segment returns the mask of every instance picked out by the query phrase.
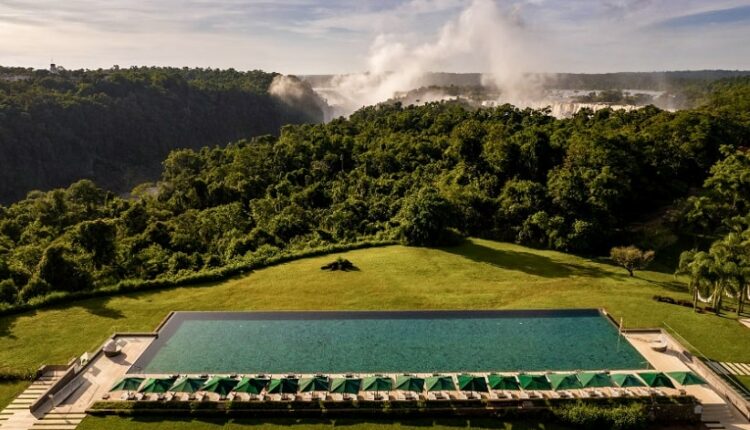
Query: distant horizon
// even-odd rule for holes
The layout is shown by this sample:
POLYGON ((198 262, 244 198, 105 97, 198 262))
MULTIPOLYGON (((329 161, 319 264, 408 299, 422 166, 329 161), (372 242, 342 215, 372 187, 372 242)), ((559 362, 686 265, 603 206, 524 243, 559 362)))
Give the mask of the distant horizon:
MULTIPOLYGON (((116 64, 106 67, 68 67, 63 63, 54 62, 42 67, 23 65, 16 65, 0 64, 0 68, 12 68, 31 69, 35 71, 48 70, 53 64, 68 71, 79 71, 114 70, 118 68, 122 70, 137 68, 209 69, 216 70, 235 70, 239 72, 247 72, 258 70, 270 73, 278 73, 291 76, 305 76, 309 77, 320 76, 354 75, 358 74, 373 73, 367 70, 336 73, 283 73, 276 70, 257 68, 220 67, 204 66, 194 66, 184 65, 180 66, 170 65, 133 65, 123 66, 116 64)), ((676 73, 695 72, 723 72, 750 73, 750 69, 710 68, 697 68, 695 69, 673 69, 651 70, 624 70, 592 72, 559 71, 537 72, 523 72, 529 75, 559 75, 563 74, 580 75, 632 74, 676 73)), ((467 71, 460 72, 446 71, 427 71, 423 74, 483 75, 488 75, 493 72, 467 71)), ((395 73, 395 71, 388 71, 385 73, 395 73)))

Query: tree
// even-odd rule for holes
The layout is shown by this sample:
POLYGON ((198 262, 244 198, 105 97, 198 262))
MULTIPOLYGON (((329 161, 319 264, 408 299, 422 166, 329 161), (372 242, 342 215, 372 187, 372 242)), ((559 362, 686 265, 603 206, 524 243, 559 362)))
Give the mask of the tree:
POLYGON ((36 275, 42 280, 46 281, 54 290, 75 292, 87 290, 93 288, 91 274, 82 267, 79 263, 69 256, 69 249, 63 245, 53 244, 46 248, 38 266, 36 275))
POLYGON ((713 258, 706 252, 699 252, 695 250, 691 250, 681 253, 678 267, 675 273, 677 275, 685 275, 689 276, 688 287, 693 299, 693 308, 697 311, 697 305, 701 294, 712 295, 714 282, 713 258))
POLYGON ((739 317, 747 291, 747 286, 750 281, 750 247, 748 241, 744 239, 742 234, 731 232, 723 238, 713 243, 709 250, 715 261, 715 272, 717 280, 716 292, 716 311, 720 312, 722 296, 729 296, 737 299, 737 313, 739 317))
POLYGON ((610 251, 610 258, 618 265, 626 269, 631 277, 634 276, 634 271, 645 269, 655 257, 655 253, 653 250, 643 251, 633 245, 625 247, 613 247, 610 251))
POLYGON ((73 241, 79 245, 91 254, 91 258, 96 268, 100 268, 104 265, 111 263, 114 259, 116 254, 116 228, 112 222, 101 220, 88 221, 78 224, 74 234, 73 241))
POLYGON ((750 243, 740 234, 733 232, 712 244, 708 251, 686 251, 681 254, 680 261, 676 274, 683 274, 689 277, 689 287, 693 295, 694 308, 697 308, 698 295, 704 292, 710 295, 711 305, 718 315, 721 311, 724 295, 737 298, 737 315, 741 314, 750 280, 750 243))
POLYGON ((415 246, 431 246, 445 244, 449 236, 448 229, 450 225, 452 211, 449 202, 432 189, 424 188, 414 195, 406 198, 399 216, 400 222, 400 237, 404 244, 415 246))

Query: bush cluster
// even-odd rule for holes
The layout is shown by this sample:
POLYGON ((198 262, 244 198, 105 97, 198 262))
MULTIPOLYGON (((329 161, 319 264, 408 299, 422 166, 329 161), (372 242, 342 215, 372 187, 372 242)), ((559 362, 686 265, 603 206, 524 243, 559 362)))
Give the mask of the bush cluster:
POLYGON ((553 408, 552 412, 557 419, 561 422, 578 428, 596 430, 602 429, 623 430, 645 429, 649 421, 648 412, 646 406, 640 403, 633 403, 625 405, 607 406, 579 402, 574 404, 567 404, 559 407, 553 408))

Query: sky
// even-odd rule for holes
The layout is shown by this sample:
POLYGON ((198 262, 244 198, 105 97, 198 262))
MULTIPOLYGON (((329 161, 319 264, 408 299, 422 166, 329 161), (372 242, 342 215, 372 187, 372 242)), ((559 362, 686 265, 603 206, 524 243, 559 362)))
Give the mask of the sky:
MULTIPOLYGON (((366 71, 385 40, 398 45, 408 57, 409 51, 436 41, 476 0, 87 0, 0 0, 0 65, 43 68, 54 62, 70 69, 141 65, 260 69, 290 74, 348 73, 366 71)), ((508 28, 503 32, 488 31, 485 43, 498 46, 511 45, 518 48, 515 54, 535 59, 524 63, 535 72, 599 72, 705 69, 750 69, 750 0, 482 0, 493 4, 502 15, 497 24, 508 28)), ((487 67, 486 48, 474 54, 470 48, 461 56, 438 64, 442 72, 483 72, 487 67)))

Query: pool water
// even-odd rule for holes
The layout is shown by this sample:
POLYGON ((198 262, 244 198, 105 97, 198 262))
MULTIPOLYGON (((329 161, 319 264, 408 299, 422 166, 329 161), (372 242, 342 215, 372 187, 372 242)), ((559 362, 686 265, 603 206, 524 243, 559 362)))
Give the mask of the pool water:
POLYGON ((567 310, 563 311, 457 311, 409 312, 176 312, 162 328, 158 337, 130 369, 131 373, 398 373, 567 370, 640 369, 648 367, 646 360, 617 332, 616 327, 597 310, 567 310))

